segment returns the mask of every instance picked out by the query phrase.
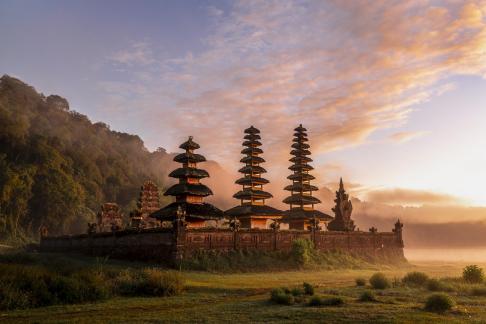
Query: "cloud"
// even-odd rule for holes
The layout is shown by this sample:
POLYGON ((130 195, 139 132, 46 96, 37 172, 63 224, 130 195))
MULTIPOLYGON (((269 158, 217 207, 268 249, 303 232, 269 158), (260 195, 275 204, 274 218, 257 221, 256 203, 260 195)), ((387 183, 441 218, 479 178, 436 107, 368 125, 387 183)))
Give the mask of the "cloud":
POLYGON ((134 43, 127 49, 119 51, 108 57, 108 60, 114 63, 121 65, 133 66, 142 65, 148 65, 155 62, 152 50, 148 42, 138 42, 134 43))
POLYGON ((422 190, 417 190, 398 188, 393 189, 377 190, 370 191, 366 195, 366 201, 395 205, 413 205, 436 204, 443 205, 458 204, 461 200, 458 198, 450 195, 428 191, 422 190))
MULTIPOLYGON (((143 88, 143 93, 135 93, 128 103, 111 94, 103 105, 108 110, 112 106, 131 113, 134 121, 143 126, 144 137, 150 148, 164 145, 171 149, 177 146, 179 139, 191 134, 196 136, 208 156, 234 168, 237 163, 243 129, 252 124, 261 129, 266 150, 266 159, 273 165, 282 164, 288 154, 292 129, 300 123, 309 128, 311 150, 316 154, 364 144, 376 130, 401 127, 406 124, 413 106, 449 89, 449 77, 461 74, 486 75, 486 6, 484 1, 443 1, 240 1, 215 20, 212 32, 205 40, 205 50, 155 62, 153 51, 145 42, 115 54, 112 58, 116 63, 139 67, 140 72, 149 73, 151 77, 140 78, 134 75, 130 83, 143 88), (164 140, 160 135, 159 129, 164 129, 164 140)), ((412 139, 412 133, 394 133, 395 140, 412 139)))
POLYGON ((400 143, 404 143, 423 136, 427 134, 429 134, 429 132, 425 131, 404 131, 402 132, 393 133, 393 134, 389 136, 389 139, 393 142, 400 143))

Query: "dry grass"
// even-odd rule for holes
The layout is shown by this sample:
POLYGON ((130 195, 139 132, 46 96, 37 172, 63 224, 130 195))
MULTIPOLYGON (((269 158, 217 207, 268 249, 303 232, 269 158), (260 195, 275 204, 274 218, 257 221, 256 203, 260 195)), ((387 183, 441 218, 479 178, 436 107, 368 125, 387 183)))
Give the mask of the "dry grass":
MULTIPOLYGON (((472 296, 470 287, 466 291, 466 285, 450 279, 447 283, 456 287, 454 292, 448 292, 458 305, 454 309, 443 314, 438 314, 424 311, 423 307, 427 298, 431 293, 424 287, 395 286, 391 288, 375 292, 377 302, 369 303, 360 302, 359 298, 369 287, 356 287, 355 279, 359 277, 368 278, 377 270, 339 270, 318 270, 253 273, 221 274, 202 272, 184 272, 187 288, 183 294, 168 298, 151 298, 129 297, 111 299, 102 303, 55 306, 26 310, 6 312, 0 315, 0 322, 91 322, 226 322, 230 320, 237 323, 250 322, 286 323, 299 322, 360 322, 428 323, 432 322, 461 323, 467 321, 486 322, 486 296, 472 296), (268 301, 271 289, 279 287, 301 287, 304 281, 316 286, 315 293, 323 298, 337 297, 342 299, 344 304, 340 306, 309 307, 302 303, 289 306, 273 304, 268 301)), ((432 263, 420 263, 404 268, 383 268, 379 270, 389 278, 402 278, 409 271, 422 271, 432 278, 452 277, 460 279, 465 263, 432 263)), ((148 265, 126 263, 122 264, 108 262, 114 268, 142 268, 148 265)))

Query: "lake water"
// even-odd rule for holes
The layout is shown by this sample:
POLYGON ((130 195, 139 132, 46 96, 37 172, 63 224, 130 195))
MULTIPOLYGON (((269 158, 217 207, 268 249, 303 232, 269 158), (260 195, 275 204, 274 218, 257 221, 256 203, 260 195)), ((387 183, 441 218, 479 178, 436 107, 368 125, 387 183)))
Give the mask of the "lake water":
POLYGON ((480 262, 486 262, 486 247, 482 248, 468 249, 404 249, 405 257, 410 261, 457 261, 480 262))

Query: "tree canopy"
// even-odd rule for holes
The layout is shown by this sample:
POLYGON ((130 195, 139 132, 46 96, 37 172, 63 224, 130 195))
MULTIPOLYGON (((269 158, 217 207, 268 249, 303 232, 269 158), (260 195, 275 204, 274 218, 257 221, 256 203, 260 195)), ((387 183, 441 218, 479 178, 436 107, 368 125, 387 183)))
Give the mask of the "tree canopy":
POLYGON ((146 179, 153 179, 162 189, 171 158, 163 148, 151 153, 146 149, 142 140, 138 136, 114 131, 104 122, 92 123, 88 117, 70 109, 67 100, 57 95, 45 97, 30 86, 14 78, 5 75, 0 78, 0 239, 26 240, 37 238, 40 226, 47 226, 49 233, 55 234, 85 231, 86 221, 94 221, 94 216, 103 202, 117 202, 126 213, 135 207, 140 186, 146 179))

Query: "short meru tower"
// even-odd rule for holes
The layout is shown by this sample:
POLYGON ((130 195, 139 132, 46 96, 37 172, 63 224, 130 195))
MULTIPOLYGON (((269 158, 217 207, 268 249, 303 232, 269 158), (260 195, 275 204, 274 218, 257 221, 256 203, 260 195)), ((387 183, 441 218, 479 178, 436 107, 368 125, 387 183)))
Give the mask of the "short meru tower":
POLYGON ((216 207, 203 201, 204 197, 214 194, 206 185, 200 183, 200 179, 210 177, 206 170, 196 168, 198 163, 206 161, 205 157, 193 151, 200 148, 199 144, 194 142, 191 135, 188 140, 179 146, 184 152, 174 157, 174 161, 181 163, 182 167, 172 171, 168 176, 179 179, 179 183, 171 186, 163 195, 176 197, 174 202, 151 214, 151 217, 154 217, 161 221, 174 221, 181 212, 184 216, 187 223, 187 227, 204 227, 208 225, 208 221, 215 221, 223 219, 223 212, 216 207))

